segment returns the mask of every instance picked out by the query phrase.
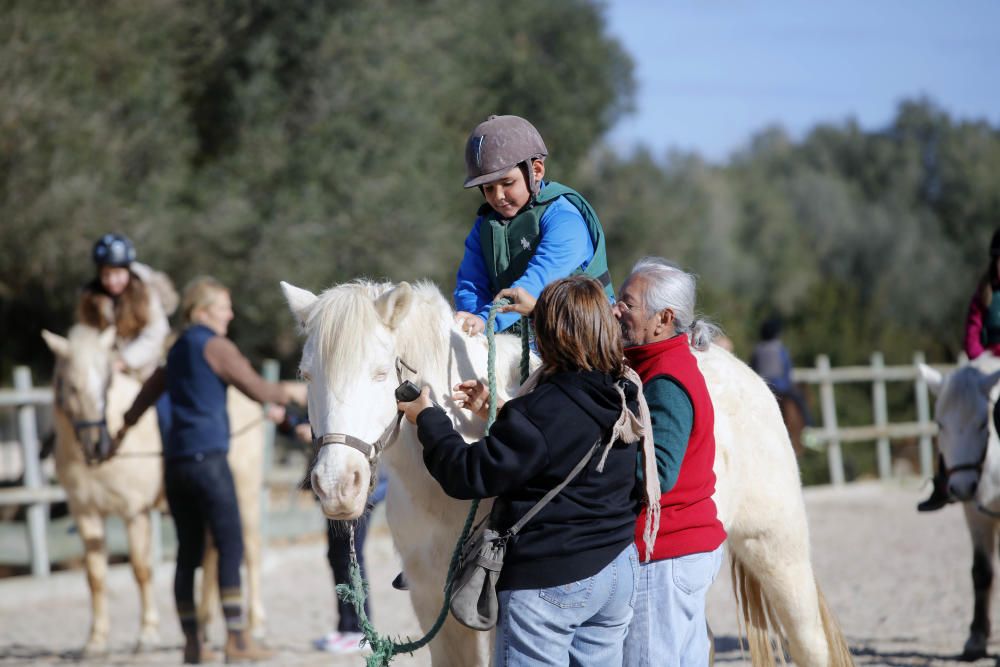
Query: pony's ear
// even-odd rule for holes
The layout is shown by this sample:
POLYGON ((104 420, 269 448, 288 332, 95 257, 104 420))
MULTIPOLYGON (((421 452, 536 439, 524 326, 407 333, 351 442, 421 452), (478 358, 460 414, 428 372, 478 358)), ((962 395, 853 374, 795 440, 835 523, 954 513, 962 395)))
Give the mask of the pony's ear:
POLYGON ((280 285, 290 309, 300 324, 304 324, 310 310, 319 298, 316 295, 307 290, 299 288, 281 280, 280 285))
POLYGON ((993 387, 1000 381, 1000 369, 990 374, 983 376, 980 381, 980 389, 984 395, 988 395, 993 387))
POLYGON ((925 364, 920 363, 918 367, 921 375, 927 384, 931 392, 936 395, 939 393, 943 382, 943 376, 941 372, 925 364))
POLYGON ((108 326, 99 334, 99 344, 105 349, 109 350, 113 348, 115 341, 117 332, 115 326, 108 326))
POLYGON ((413 290, 410 284, 404 281, 400 283, 394 288, 381 295, 375 302, 375 308, 383 323, 391 330, 395 330, 403 319, 408 313, 413 302, 413 290))
POLYGON ((41 334, 50 350, 58 357, 64 358, 69 356, 69 344, 68 339, 53 333, 47 330, 42 330, 41 334))

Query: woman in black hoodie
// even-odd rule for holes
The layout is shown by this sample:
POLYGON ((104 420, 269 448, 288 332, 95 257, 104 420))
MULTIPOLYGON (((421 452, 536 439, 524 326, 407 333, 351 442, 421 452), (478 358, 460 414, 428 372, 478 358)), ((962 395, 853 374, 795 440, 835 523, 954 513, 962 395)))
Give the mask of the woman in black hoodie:
MULTIPOLYGON (((624 398, 630 412, 637 413, 638 386, 625 378, 620 330, 599 283, 580 275, 552 282, 541 294, 532 316, 542 365, 537 388, 504 404, 487 437, 467 445, 442 409, 429 400, 427 387, 415 401, 398 405, 417 427, 427 469, 449 496, 462 499, 497 497, 492 516, 501 533, 523 516, 547 492, 561 483, 592 446, 599 447, 584 469, 508 543, 505 561, 497 586, 500 603, 494 658, 495 665, 621 665, 623 641, 631 618, 638 567, 634 530, 640 496, 636 483, 637 444, 620 438, 624 398)), ((455 397, 465 407, 482 414, 486 388, 474 380, 457 386, 455 397)))

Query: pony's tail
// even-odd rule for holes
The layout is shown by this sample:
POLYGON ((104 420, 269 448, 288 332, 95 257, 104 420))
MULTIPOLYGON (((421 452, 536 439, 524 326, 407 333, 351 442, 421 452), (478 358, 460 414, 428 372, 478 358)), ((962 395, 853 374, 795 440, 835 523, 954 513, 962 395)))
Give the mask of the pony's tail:
POLYGON ((855 664, 848 645, 838 622, 828 607, 825 597, 821 589, 817 583, 817 591, 823 628, 829 650, 829 667, 851 667, 855 664))
POLYGON ((775 663, 775 652, 779 656, 781 663, 785 665, 784 652, 780 647, 776 647, 771 637, 771 629, 778 626, 774 613, 764 594, 760 582, 730 550, 730 562, 733 591, 742 620, 742 624, 738 623, 742 648, 742 629, 745 628, 751 663, 755 667, 772 667, 775 663))
MULTIPOLYGON (((786 664, 784 649, 772 637, 784 637, 780 623, 765 595, 760 582, 732 552, 730 558, 733 590, 742 619, 740 640, 745 626, 752 667, 772 667, 775 663, 775 653, 782 664, 786 664)), ((854 662, 847 643, 838 622, 830 610, 818 582, 816 586, 822 626, 828 649, 828 667, 854 667, 854 662)))

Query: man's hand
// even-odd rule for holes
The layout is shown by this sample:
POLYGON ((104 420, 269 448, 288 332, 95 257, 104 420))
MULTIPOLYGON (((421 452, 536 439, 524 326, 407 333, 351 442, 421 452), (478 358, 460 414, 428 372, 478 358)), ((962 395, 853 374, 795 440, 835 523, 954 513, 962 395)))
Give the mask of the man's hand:
POLYGON ((536 298, 524 288, 518 287, 502 289, 495 297, 496 301, 502 298, 508 298, 512 303, 499 308, 500 313, 515 312, 523 316, 531 316, 536 303, 536 298))
POLYGON ((481 317, 464 311, 458 311, 455 316, 455 322, 459 324, 462 331, 471 337, 483 332, 485 329, 485 322, 481 317))
MULTIPOLYGON (((489 392, 487 386, 477 380, 469 380, 454 386, 452 397, 459 406, 470 411, 485 420, 488 418, 488 406, 489 392)), ((504 402, 498 399, 498 410, 504 402)))
POLYGON ((414 400, 409 402, 397 402, 397 409, 404 413, 407 420, 412 424, 416 424, 417 417, 423 410, 431 407, 434 405, 429 396, 429 386, 424 386, 421 391, 420 395, 414 400))

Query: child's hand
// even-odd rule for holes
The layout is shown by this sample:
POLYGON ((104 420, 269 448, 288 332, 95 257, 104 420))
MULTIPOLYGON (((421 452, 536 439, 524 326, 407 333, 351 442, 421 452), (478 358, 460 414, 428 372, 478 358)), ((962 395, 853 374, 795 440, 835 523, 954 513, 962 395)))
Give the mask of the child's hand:
POLYGON ((485 329, 485 322, 479 316, 463 311, 458 311, 455 316, 455 320, 460 326, 463 332, 471 337, 483 332, 485 329))
MULTIPOLYGON (((484 420, 488 418, 488 406, 489 392, 487 386, 477 380, 470 380, 460 383, 454 387, 452 397, 460 407, 464 408, 472 412, 484 420)), ((498 399, 498 409, 501 407, 503 402, 498 399)))
POLYGON ((499 313, 514 312, 524 316, 530 316, 536 304, 536 298, 526 290, 520 287, 502 289, 496 296, 495 301, 505 297, 513 303, 499 307, 499 313))
POLYGON ((404 413, 404 415, 411 424, 416 424, 416 420, 419 414, 425 409, 432 407, 433 403, 429 397, 429 387, 425 385, 422 389, 420 394, 415 400, 408 402, 397 402, 397 409, 404 413))

